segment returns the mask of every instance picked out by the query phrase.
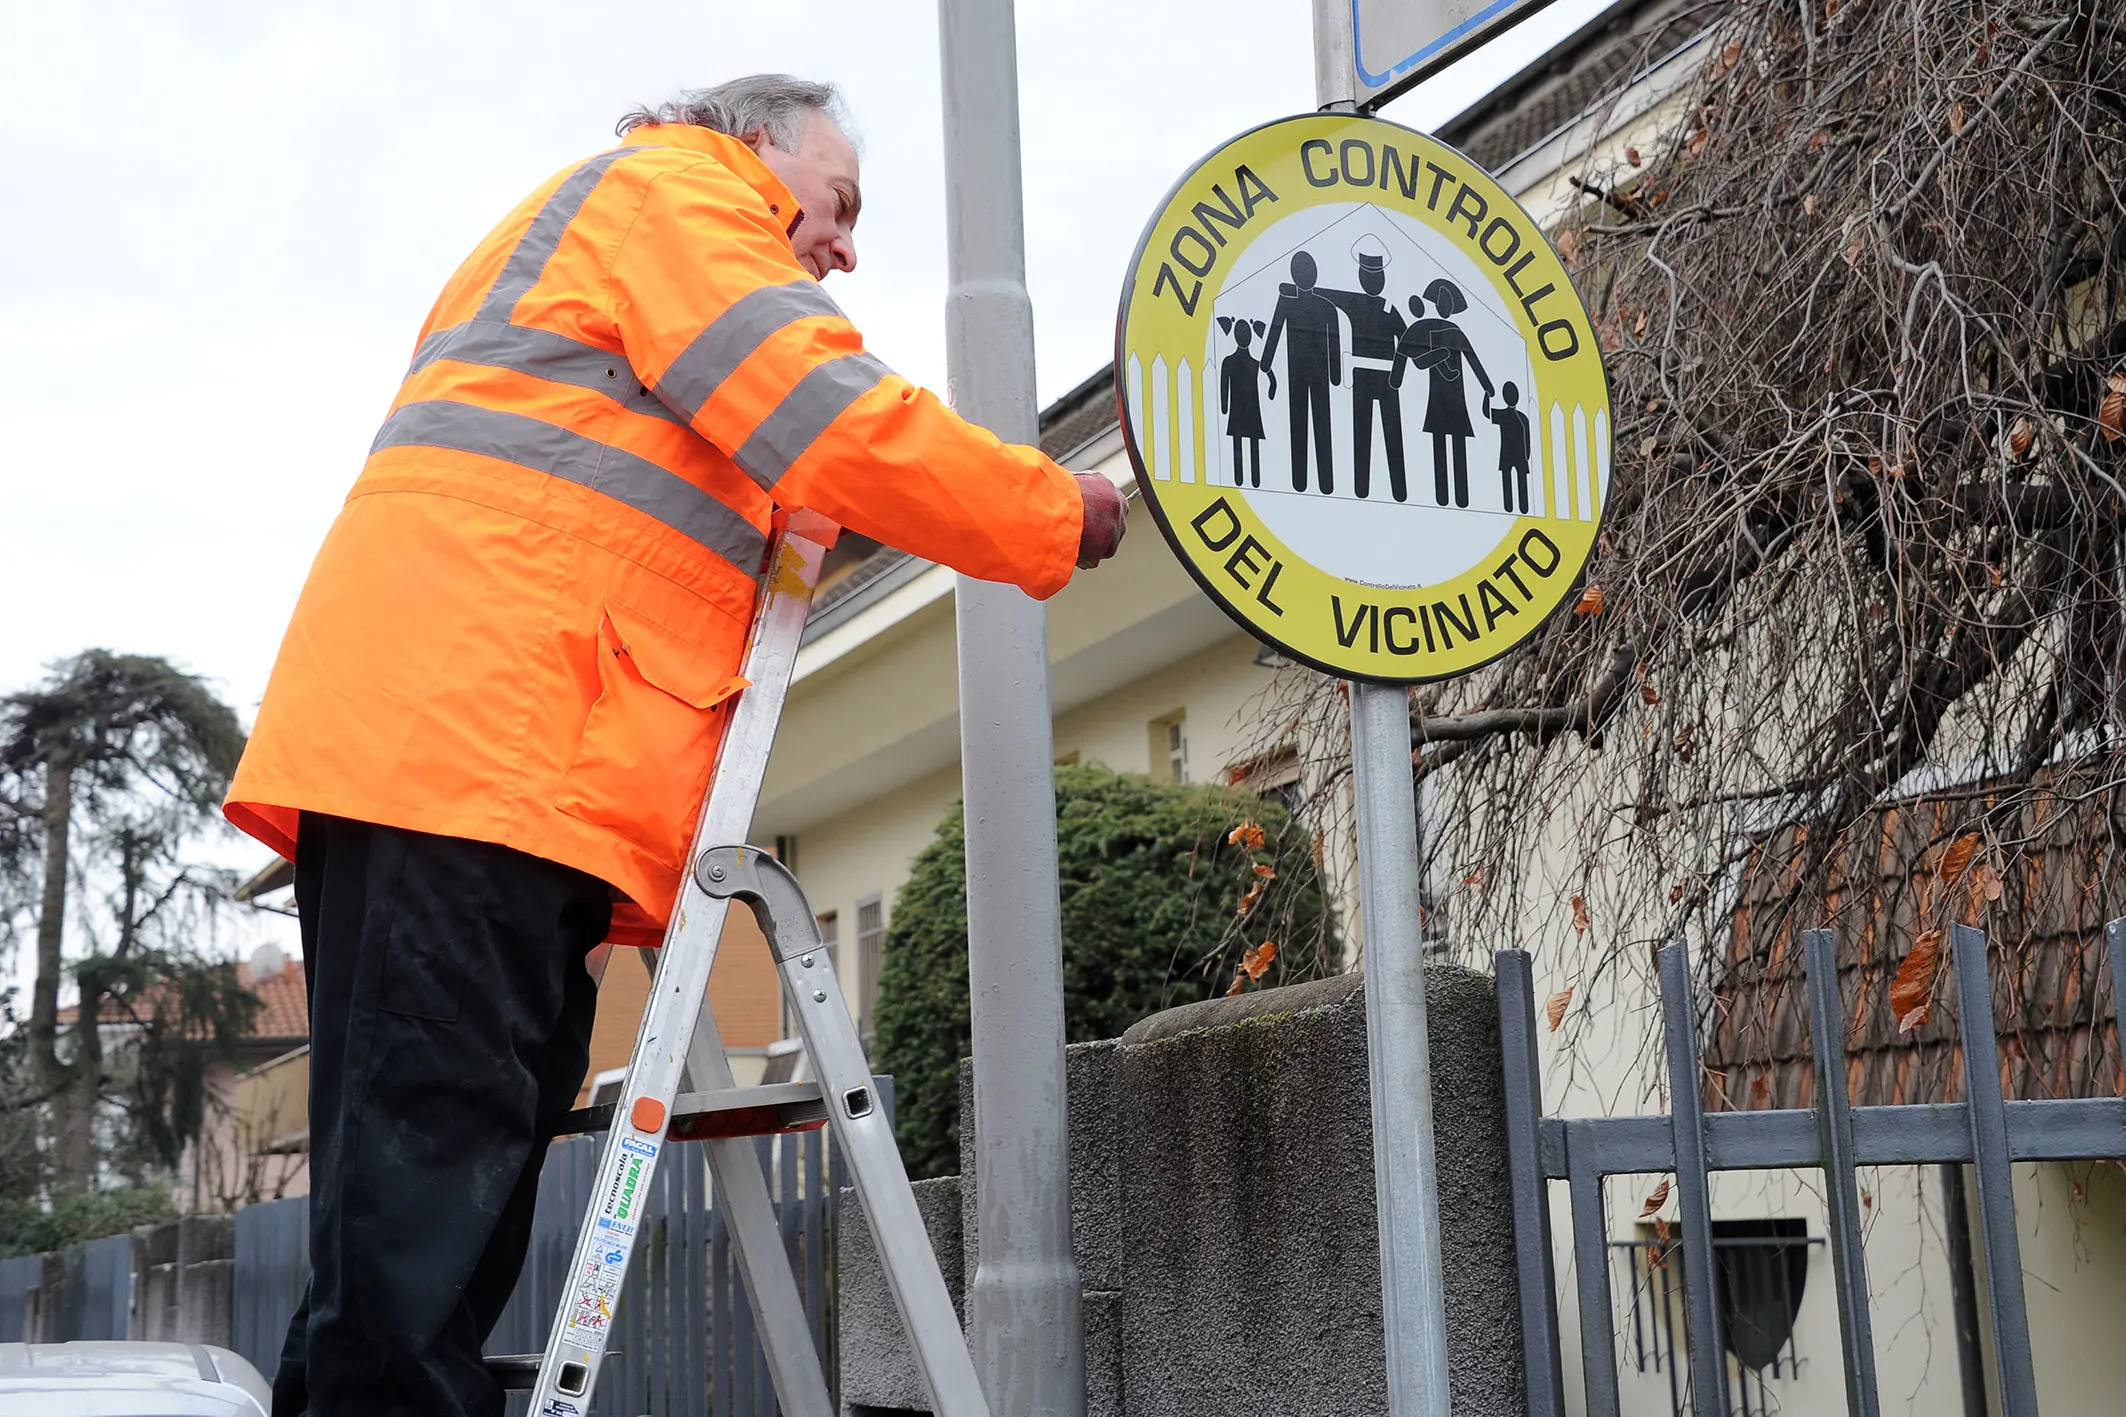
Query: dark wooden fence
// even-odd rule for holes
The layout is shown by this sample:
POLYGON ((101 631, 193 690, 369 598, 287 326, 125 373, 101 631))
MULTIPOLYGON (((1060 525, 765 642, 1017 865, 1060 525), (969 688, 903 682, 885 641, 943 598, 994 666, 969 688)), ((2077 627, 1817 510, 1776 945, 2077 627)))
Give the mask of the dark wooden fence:
MULTIPOLYGON (((673 1144, 653 1184, 647 1220, 616 1320, 613 1354, 605 1364, 592 1412, 594 1417, 771 1417, 776 1404, 730 1241, 712 1192, 701 1146, 673 1144)), ((823 1130, 758 1139, 755 1145, 777 1203, 783 1245, 795 1269, 814 1337, 832 1382, 834 1370, 834 1242, 841 1172, 823 1130)), ((231 1346, 270 1378, 308 1279, 308 1199, 300 1197, 250 1206, 236 1213, 231 1346)), ((48 1341, 141 1337, 128 1329, 134 1237, 119 1236, 48 1255, 0 1261, 0 1342, 21 1340, 27 1331, 29 1303, 54 1266, 67 1282, 45 1288, 66 1295, 65 1310, 38 1326, 48 1341)), ((582 1136, 553 1144, 541 1175, 533 1238, 523 1275, 488 1344, 490 1354, 542 1351, 590 1192, 600 1139, 582 1136)), ((522 1417, 527 1397, 515 1393, 508 1411, 522 1417)))

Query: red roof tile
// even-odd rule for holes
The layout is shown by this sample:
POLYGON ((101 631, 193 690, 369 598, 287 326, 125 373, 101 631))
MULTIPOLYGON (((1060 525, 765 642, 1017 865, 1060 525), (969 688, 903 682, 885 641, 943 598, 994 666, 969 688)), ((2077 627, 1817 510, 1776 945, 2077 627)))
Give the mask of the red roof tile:
MULTIPOLYGON (((248 1038, 308 1039, 309 1033, 304 965, 300 959, 290 959, 276 972, 262 981, 254 981, 250 964, 242 961, 236 965, 237 983, 251 992, 261 1004, 248 1038)), ((71 1025, 79 1015, 75 1005, 60 1009, 57 1021, 62 1025, 71 1025)))

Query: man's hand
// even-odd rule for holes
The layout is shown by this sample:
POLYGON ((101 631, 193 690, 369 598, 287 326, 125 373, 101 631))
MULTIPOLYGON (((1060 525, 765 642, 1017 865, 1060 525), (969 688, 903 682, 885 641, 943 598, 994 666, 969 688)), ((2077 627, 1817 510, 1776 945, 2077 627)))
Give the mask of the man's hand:
POLYGON ((1126 529, 1127 512, 1124 498, 1111 481, 1101 474, 1077 473, 1075 477, 1083 500, 1084 513, 1080 547, 1076 564, 1081 569, 1091 569, 1116 553, 1126 529))

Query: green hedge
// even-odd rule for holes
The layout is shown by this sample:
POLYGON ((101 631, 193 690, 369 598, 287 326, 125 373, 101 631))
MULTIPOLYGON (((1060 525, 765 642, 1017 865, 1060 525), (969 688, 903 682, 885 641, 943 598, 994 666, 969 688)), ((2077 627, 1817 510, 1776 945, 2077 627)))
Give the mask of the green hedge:
MULTIPOLYGON (((1090 765, 1058 768, 1056 783, 1066 1031, 1071 1042, 1114 1037, 1148 1014, 1229 991, 1295 982, 1339 971, 1341 960, 1311 843, 1277 804, 1230 789, 1166 783, 1090 765), (1240 966, 1266 939, 1277 943, 1276 957, 1253 979, 1240 966), (1260 846, 1229 838, 1247 823, 1262 829, 1260 846), (1243 918, 1240 907, 1248 891, 1259 887, 1243 918)), ((895 1077, 897 1132, 911 1174, 925 1178, 958 1170, 958 1061, 969 1052, 965 830, 961 805, 955 802, 898 895, 885 945, 876 1012, 875 1068, 895 1077)))
POLYGON ((63 1190, 53 1196, 48 1207, 26 1197, 0 1197, 0 1258, 34 1254, 128 1232, 137 1227, 177 1218, 167 1190, 155 1187, 123 1187, 104 1191, 63 1190))

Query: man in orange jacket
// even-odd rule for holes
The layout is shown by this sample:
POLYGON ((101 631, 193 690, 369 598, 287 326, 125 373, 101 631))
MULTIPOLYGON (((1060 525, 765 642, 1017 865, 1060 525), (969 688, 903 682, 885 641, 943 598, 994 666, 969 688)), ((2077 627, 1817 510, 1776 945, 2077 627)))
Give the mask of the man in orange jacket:
POLYGON ((225 810, 233 822, 293 859, 311 1004, 311 1290, 291 1327, 275 1386, 275 1417, 500 1413, 479 1349, 516 1281, 527 1245, 545 1134, 571 1104, 585 1069, 596 995, 582 956, 609 936, 662 928, 720 739, 774 511, 800 506, 909 552, 1046 597, 1117 549, 1125 515, 1115 488, 969 425, 874 358, 818 282, 854 267, 859 171, 832 88, 771 74, 732 82, 623 119, 621 145, 555 174, 500 223, 450 279, 422 331, 404 384, 306 581, 225 810))

